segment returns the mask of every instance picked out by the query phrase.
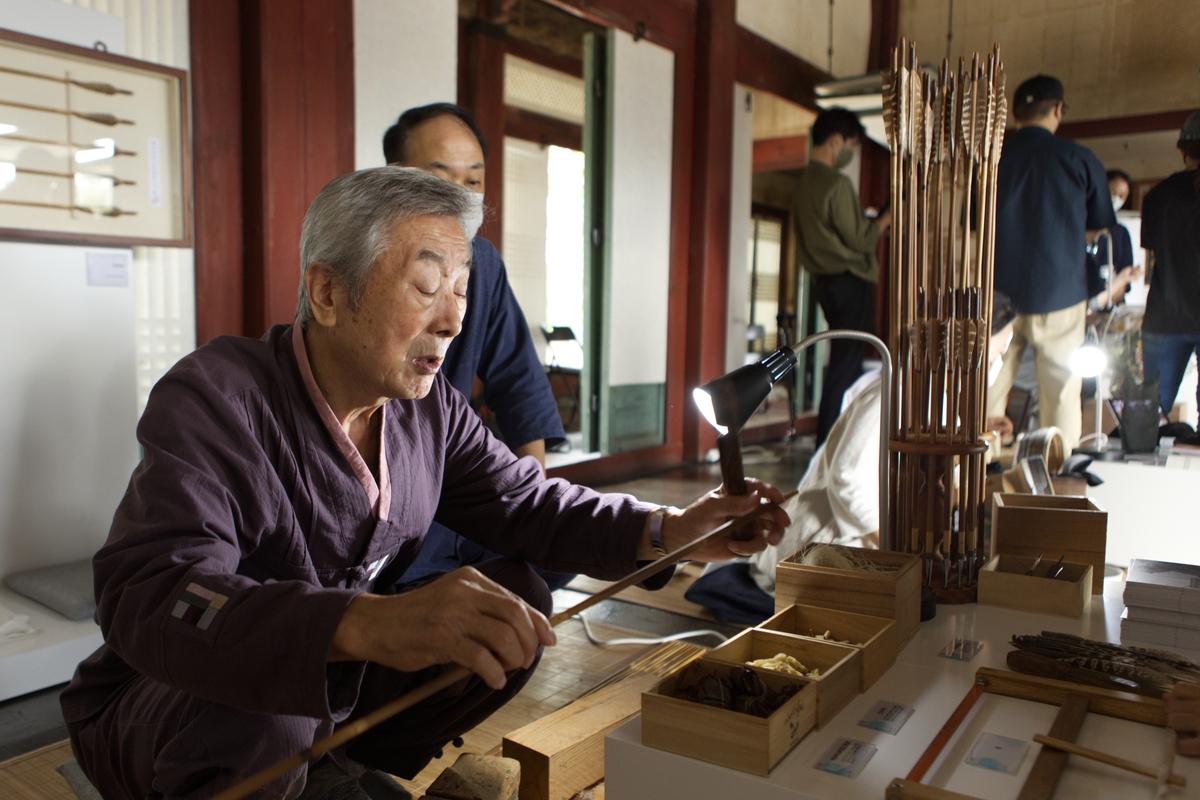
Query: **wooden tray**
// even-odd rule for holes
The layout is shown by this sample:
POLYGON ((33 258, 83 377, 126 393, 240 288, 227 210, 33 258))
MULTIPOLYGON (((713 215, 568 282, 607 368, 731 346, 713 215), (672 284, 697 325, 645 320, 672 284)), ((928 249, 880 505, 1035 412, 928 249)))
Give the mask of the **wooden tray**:
POLYGON ((895 636, 896 624, 889 619, 850 612, 804 605, 792 605, 761 624, 759 628, 807 638, 819 637, 827 631, 839 644, 849 642, 861 652, 861 676, 860 691, 867 691, 894 663, 898 651, 895 636))
POLYGON ((1002 554, 994 557, 980 569, 978 581, 978 604, 1073 618, 1078 618, 1090 605, 1092 594, 1093 567, 1088 564, 1076 564, 1064 561, 1061 577, 1053 579, 1045 577, 1057 560, 1043 559, 1037 566, 1033 577, 1025 574, 1034 564, 1037 558, 1002 554))
POLYGON ((756 670, 769 687, 779 690, 786 686, 802 686, 801 690, 766 719, 684 700, 672 696, 681 680, 694 674, 722 673, 731 669, 728 664, 701 659, 669 676, 652 690, 642 694, 642 741, 644 745, 741 771, 765 776, 814 728, 817 710, 817 688, 815 683, 765 670, 756 670))
POLYGON ((808 547, 778 564, 776 575, 776 613, 796 603, 891 619, 896 623, 894 631, 897 653, 914 636, 919 625, 922 569, 919 557, 886 551, 836 546, 841 550, 852 553, 890 571, 883 573, 868 573, 805 565, 800 562, 808 547))
POLYGON ((742 665, 747 661, 768 658, 784 653, 797 659, 807 667, 820 670, 820 677, 810 678, 817 686, 817 710, 816 727, 820 729, 827 725, 860 692, 862 655, 859 648, 804 638, 769 630, 749 629, 709 653, 706 660, 742 665))
POLYGON ((1035 557, 1040 553, 1052 564, 1061 556, 1075 564, 1089 564, 1093 567, 1091 590, 1093 594, 1102 594, 1106 548, 1107 514, 1091 498, 1079 496, 996 494, 993 500, 993 531, 994 553, 1035 557))

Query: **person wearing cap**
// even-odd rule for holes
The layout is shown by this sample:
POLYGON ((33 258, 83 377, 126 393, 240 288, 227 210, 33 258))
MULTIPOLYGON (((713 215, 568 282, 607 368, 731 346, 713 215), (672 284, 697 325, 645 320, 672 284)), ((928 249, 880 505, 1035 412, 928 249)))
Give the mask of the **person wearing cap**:
POLYGON ((1150 286, 1142 327, 1144 374, 1148 381, 1157 373, 1160 404, 1164 414, 1169 414, 1174 404, 1187 362, 1194 351, 1200 358, 1200 168, 1200 111, 1195 111, 1186 120, 1177 143, 1185 168, 1162 181, 1147 194, 1142 204, 1142 244, 1147 254, 1147 279, 1150 286))
POLYGON ((1012 105, 1017 130, 1004 143, 998 174, 995 259, 995 288, 1009 296, 1018 310, 1012 341, 987 401, 989 418, 1003 416, 1008 396, 1026 347, 1033 347, 1037 372, 1040 425, 1059 427, 1069 450, 1077 444, 1081 431, 1081 380, 1069 370, 1069 357, 1084 343, 1088 289, 1085 254, 1089 232, 1116 225, 1104 167, 1088 148, 1055 136, 1065 108, 1062 82, 1051 76, 1037 75, 1018 86, 1012 105))

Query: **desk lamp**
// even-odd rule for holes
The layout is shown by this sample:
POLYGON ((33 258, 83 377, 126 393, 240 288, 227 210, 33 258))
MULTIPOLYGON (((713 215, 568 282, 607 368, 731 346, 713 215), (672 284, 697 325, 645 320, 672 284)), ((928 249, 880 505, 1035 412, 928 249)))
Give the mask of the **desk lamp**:
POLYGON ((702 415, 721 434, 718 439, 722 476, 727 495, 746 494, 738 434, 770 392, 772 386, 791 372, 801 351, 818 342, 836 338, 852 339, 872 344, 879 353, 882 364, 882 382, 879 448, 879 520, 881 545, 887 541, 890 529, 888 512, 889 482, 889 446, 891 427, 892 364, 889 349, 879 338, 863 332, 844 330, 831 330, 814 334, 789 347, 781 347, 757 362, 737 369, 693 390, 693 397, 702 415))

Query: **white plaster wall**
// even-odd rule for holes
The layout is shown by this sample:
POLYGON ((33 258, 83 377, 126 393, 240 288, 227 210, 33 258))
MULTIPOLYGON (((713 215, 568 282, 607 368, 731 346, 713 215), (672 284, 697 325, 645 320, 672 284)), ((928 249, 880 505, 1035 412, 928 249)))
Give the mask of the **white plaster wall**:
MULTIPOLYGON (((114 511, 138 458, 134 428, 149 389, 161 374, 195 346, 193 250, 137 247, 131 251, 130 284, 125 287, 87 286, 86 254, 101 249, 0 242, 0 283, 13 301, 0 319, 0 339, 9 345, 0 350, 0 549, 0 574, 89 557, 104 541, 114 511)), ((6 0, 0 4, 0 26, 89 48, 101 40, 112 52, 185 69, 189 67, 187 0, 6 0)))
POLYGON ((355 169, 384 165, 382 135, 405 109, 435 102, 455 102, 457 89, 457 0, 354 0, 355 98, 355 169))
POLYGON ((728 262, 726 372, 743 366, 746 352, 746 331, 748 323, 749 265, 749 248, 752 195, 753 149, 753 104, 746 99, 752 96, 748 87, 735 83, 733 109, 732 170, 730 216, 730 236, 728 262))
POLYGON ((624 31, 615 31, 612 40, 613 98, 611 184, 612 188, 610 316, 608 378, 609 386, 666 383, 668 289, 669 285, 672 140, 673 122, 674 53, 644 39, 636 42, 624 31))
POLYGON ((833 16, 833 56, 832 73, 836 78, 865 74, 870 44, 871 16, 871 0, 837 0, 832 4, 827 0, 738 0, 736 12, 737 23, 823 70, 829 71, 829 27, 831 8, 833 16))

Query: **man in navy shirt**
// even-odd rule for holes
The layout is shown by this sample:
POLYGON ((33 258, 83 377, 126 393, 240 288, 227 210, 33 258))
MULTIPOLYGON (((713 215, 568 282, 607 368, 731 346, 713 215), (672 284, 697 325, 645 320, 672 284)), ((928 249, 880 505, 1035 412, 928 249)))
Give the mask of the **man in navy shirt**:
MULTIPOLYGON (((474 240, 466 313, 460 334, 451 343, 441 370, 454 388, 470 399, 475 377, 482 381, 485 404, 495 413, 504 441, 517 456, 534 456, 544 468, 546 443, 556 444, 565 438, 555 399, 530 335, 528 326, 507 279, 505 265, 492 243, 478 236, 474 240)), ((437 103, 405 111, 384 136, 383 147, 387 163, 419 168, 471 190, 482 204, 485 183, 486 138, 468 111, 452 103, 437 103)), ((495 557, 494 553, 434 522, 415 562, 400 579, 401 584, 419 581, 495 557)), ((565 584, 572 576, 541 573, 552 589, 565 584)))
POLYGON ((995 259, 995 289, 1009 296, 1019 312, 1014 324, 1013 338, 998 378, 988 393, 988 418, 1004 416, 1007 398, 1026 347, 1033 346, 1038 379, 1040 425, 1059 427, 1068 450, 1076 446, 1081 432, 1080 377, 1073 375, 1067 362, 1084 341, 1088 292, 1085 252, 1088 231, 1116 226, 1104 168, 1089 149, 1055 136, 1064 108, 1062 83, 1054 77, 1039 75, 1024 82, 1016 91, 1012 107, 1017 130, 1004 144, 998 178, 995 259))

